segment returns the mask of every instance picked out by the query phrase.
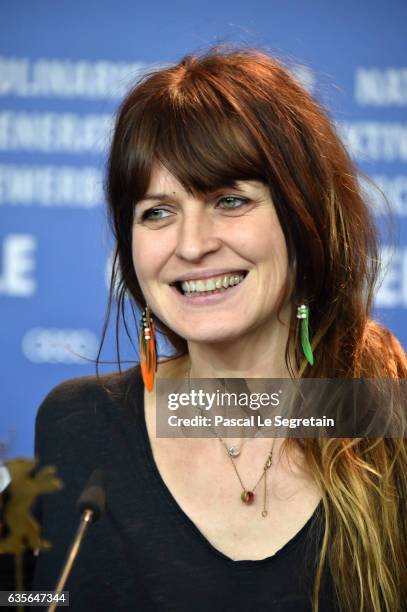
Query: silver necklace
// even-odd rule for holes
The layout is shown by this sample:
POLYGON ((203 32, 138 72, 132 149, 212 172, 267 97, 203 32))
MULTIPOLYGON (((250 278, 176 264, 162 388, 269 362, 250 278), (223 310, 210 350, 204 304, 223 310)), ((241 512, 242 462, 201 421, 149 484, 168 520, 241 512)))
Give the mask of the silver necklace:
MULTIPOLYGON (((229 457, 236 475, 242 488, 242 492, 240 496, 241 501, 246 505, 252 505, 255 500, 255 490, 262 479, 264 479, 263 500, 263 509, 260 515, 264 518, 268 516, 267 503, 267 473, 271 466, 272 466, 273 452, 275 441, 274 439, 265 464, 264 465, 261 475, 255 484, 251 489, 247 489, 245 486, 235 463, 235 458, 240 455, 241 449, 240 450, 233 446, 229 447, 215 429, 211 425, 210 428, 215 435, 225 448, 228 457, 229 457)), ((189 391, 191 391, 190 380, 190 370, 188 370, 188 385, 189 391)))

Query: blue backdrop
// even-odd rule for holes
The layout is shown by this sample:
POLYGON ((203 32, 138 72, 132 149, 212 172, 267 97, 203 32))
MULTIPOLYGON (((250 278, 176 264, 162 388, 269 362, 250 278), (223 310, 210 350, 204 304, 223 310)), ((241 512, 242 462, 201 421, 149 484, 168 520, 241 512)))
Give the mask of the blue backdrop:
MULTIPOLYGON (((127 0, 105 1, 2 0, 0 26, 0 219, 1 398, 0 441, 8 446, 7 455, 32 454, 34 417, 39 403, 52 386, 69 377, 94 373, 92 360, 96 352, 106 304, 111 243, 106 225, 103 192, 104 163, 115 109, 130 84, 149 67, 177 61, 183 54, 221 42, 238 42, 267 49, 289 63, 299 79, 328 107, 356 161, 386 194, 393 208, 397 240, 392 244, 387 236, 383 237, 384 278, 375 302, 375 316, 394 331, 407 346, 407 117, 407 44, 406 40, 407 6, 404 0, 373 0, 330 2, 324 0, 258 1, 220 0, 215 4, 182 0, 158 0, 153 4, 127 0)), ((113 337, 110 333, 103 357, 106 361, 115 359, 113 337)), ((380 200, 371 193, 367 181, 364 185, 375 205, 379 223, 383 225, 380 200)), ((123 356, 135 359, 134 351, 126 345, 123 356)))

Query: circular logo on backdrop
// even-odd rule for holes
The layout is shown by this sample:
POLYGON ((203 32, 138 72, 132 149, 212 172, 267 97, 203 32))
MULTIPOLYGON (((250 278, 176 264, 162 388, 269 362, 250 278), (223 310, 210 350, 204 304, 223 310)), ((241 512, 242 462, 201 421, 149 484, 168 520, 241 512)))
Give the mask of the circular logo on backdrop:
POLYGON ((23 353, 28 360, 35 363, 45 363, 86 364, 88 359, 95 360, 99 344, 98 336, 90 330, 86 329, 31 328, 23 337, 22 342, 22 349, 23 353))

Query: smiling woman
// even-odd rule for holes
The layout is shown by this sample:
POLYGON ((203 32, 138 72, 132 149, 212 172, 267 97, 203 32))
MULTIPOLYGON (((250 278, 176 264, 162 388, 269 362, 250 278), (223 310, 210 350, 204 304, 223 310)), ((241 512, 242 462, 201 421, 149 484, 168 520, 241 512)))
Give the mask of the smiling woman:
MULTIPOLYGON (((43 502, 42 517, 46 538, 54 543, 52 552, 39 555, 33 586, 36 590, 52 589, 74 526, 70 509, 93 467, 103 467, 108 475, 106 515, 90 535, 69 586, 72 610, 106 609, 174 612, 272 609, 281 612, 401 612, 406 600, 406 529, 407 458, 401 401, 392 408, 399 427, 393 437, 365 437, 361 430, 351 438, 267 438, 264 434, 248 440, 248 431, 240 430, 228 444, 218 422, 208 412, 199 421, 211 431, 202 438, 164 438, 157 435, 157 423, 164 417, 156 395, 156 379, 170 379, 176 390, 186 382, 193 407, 191 379, 240 378, 257 391, 258 379, 391 379, 401 385, 407 374, 406 355, 394 335, 369 318, 379 266, 377 234, 373 218, 360 193, 356 170, 324 111, 279 63, 261 51, 218 48, 145 76, 127 96, 118 112, 108 165, 107 196, 116 245, 109 306, 117 298, 119 314, 124 312, 126 299, 141 309, 140 366, 115 374, 68 381, 45 399, 37 418, 36 447, 41 463, 56 464, 65 484, 64 491, 43 502), (172 357, 156 359, 158 333, 168 338, 174 350, 172 357)), ((381 421, 387 421, 390 405, 378 408, 381 421)), ((234 416, 226 410, 224 424, 234 416)), ((183 413, 172 420, 184 423, 183 413)))
MULTIPOLYGON (((160 163, 152 171, 148 192, 160 194, 159 203, 151 209, 151 195, 147 194, 136 204, 132 238, 134 270, 146 301, 159 319, 172 331, 189 342, 189 352, 199 349, 197 343, 222 344, 221 356, 224 352, 225 344, 233 341, 235 350, 238 343, 245 351, 245 360, 249 359, 251 337, 261 329, 262 342, 258 339, 256 349, 267 353, 278 328, 282 330, 281 323, 276 320, 276 307, 280 293, 287 280, 288 270, 287 253, 284 236, 267 185, 257 181, 239 181, 232 187, 206 195, 190 194, 160 163)), ((218 366, 214 363, 208 375, 220 374, 218 366)), ((285 322, 288 330, 289 316, 285 322)))

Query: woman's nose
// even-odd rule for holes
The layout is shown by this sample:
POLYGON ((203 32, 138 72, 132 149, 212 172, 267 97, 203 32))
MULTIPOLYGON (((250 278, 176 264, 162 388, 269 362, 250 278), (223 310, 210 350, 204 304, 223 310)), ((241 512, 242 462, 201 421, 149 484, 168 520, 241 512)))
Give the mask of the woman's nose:
POLYGON ((205 212, 192 211, 190 214, 185 214, 179 227, 179 231, 177 239, 176 253, 178 257, 188 261, 198 261, 208 254, 218 250, 221 243, 221 239, 216 230, 216 225, 208 216, 205 212))

